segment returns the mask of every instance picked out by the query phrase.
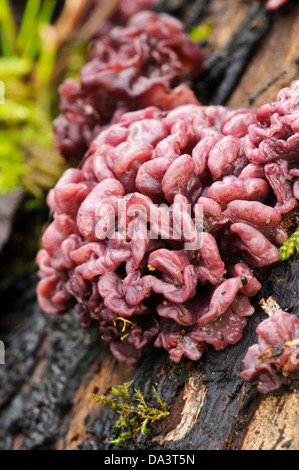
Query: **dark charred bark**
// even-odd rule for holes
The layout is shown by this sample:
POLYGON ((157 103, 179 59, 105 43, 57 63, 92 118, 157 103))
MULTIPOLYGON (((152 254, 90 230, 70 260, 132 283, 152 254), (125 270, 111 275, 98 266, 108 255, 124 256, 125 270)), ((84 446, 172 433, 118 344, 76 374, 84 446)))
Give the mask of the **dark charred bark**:
POLYGON ((240 27, 232 36, 231 40, 221 49, 210 54, 205 62, 201 83, 197 85, 197 93, 202 103, 207 104, 212 103, 218 105, 222 105, 226 104, 231 94, 237 85, 261 39, 269 29, 270 25, 268 15, 263 6, 263 5, 254 4, 249 8, 248 13, 240 27))

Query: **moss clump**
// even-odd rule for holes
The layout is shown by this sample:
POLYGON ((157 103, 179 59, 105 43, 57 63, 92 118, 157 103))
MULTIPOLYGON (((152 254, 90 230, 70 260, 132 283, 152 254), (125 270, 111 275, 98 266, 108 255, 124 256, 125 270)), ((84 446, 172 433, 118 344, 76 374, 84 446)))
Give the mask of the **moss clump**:
POLYGON ((113 387, 110 392, 113 396, 112 398, 108 398, 102 395, 103 396, 92 395, 93 399, 104 406, 107 406, 115 411, 120 415, 116 425, 118 427, 125 427, 129 429, 123 432, 114 440, 110 443, 118 444, 127 439, 131 439, 135 440, 140 433, 145 434, 147 430, 147 425, 151 423, 166 417, 169 413, 166 408, 166 403, 161 400, 154 387, 152 389, 153 394, 156 396, 160 409, 155 408, 148 406, 143 395, 139 389, 134 389, 133 397, 130 388, 133 383, 133 380, 115 388, 113 387))
POLYGON ((297 227, 297 228, 291 235, 283 244, 279 249, 280 253, 280 261, 284 261, 287 259, 296 252, 298 253, 299 251, 299 227, 297 227))

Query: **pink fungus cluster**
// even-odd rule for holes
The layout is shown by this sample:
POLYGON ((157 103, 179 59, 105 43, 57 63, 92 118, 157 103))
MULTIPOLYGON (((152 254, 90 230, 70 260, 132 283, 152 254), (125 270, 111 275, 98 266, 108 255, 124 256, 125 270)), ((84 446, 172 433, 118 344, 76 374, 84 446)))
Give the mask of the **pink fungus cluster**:
POLYGON ((248 317, 255 311, 249 299, 258 292, 261 286, 253 270, 279 261, 278 246, 288 237, 281 225, 282 215, 297 206, 299 173, 298 160, 299 82, 295 82, 292 87, 281 90, 275 103, 261 107, 257 113, 246 109, 234 110, 220 106, 181 105, 167 112, 153 106, 123 114, 96 136, 80 169, 69 168, 48 195, 48 204, 53 213, 53 220, 43 235, 43 248, 37 255, 40 278, 37 292, 41 309, 50 314, 62 314, 72 307, 78 312, 82 328, 97 327, 118 361, 133 363, 139 359, 143 350, 153 346, 166 349, 173 361, 178 362, 185 356, 192 360, 199 360, 208 345, 220 350, 240 340, 248 317))
POLYGON ((115 27, 106 35, 94 42, 89 53, 89 60, 81 70, 79 82, 68 78, 60 87, 60 114, 54 123, 55 145, 66 159, 75 164, 79 162, 93 139, 102 128, 117 120, 118 116, 125 112, 143 108, 154 103, 162 109, 172 109, 180 104, 199 103, 192 91, 186 84, 187 80, 192 80, 200 74, 204 55, 199 45, 191 41, 184 31, 184 25, 178 20, 166 14, 157 14, 146 10, 132 16, 126 26, 115 27))
POLYGON ((279 8, 287 2, 289 0, 253 0, 259 3, 266 3, 266 8, 271 11, 279 8))
POLYGON ((299 380, 299 319, 294 315, 284 311, 280 311, 259 324, 257 328, 258 338, 258 343, 250 346, 244 360, 245 370, 241 372, 240 376, 249 382, 259 381, 257 388, 261 393, 271 392, 280 388, 282 384, 291 381, 299 380))

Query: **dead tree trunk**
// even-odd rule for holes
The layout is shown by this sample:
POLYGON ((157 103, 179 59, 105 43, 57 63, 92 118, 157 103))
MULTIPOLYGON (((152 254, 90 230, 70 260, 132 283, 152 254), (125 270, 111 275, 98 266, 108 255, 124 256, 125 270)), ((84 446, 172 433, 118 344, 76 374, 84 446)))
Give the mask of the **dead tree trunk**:
MULTIPOLYGON (((293 259, 260 272, 260 279, 263 286, 255 300, 256 311, 249 321, 242 339, 237 344, 222 351, 209 350, 199 362, 184 360, 178 366, 170 362, 165 350, 155 349, 148 350, 136 366, 125 366, 114 359, 107 346, 100 341, 99 332, 92 330, 86 331, 79 328, 77 316, 71 312, 63 317, 55 318, 45 316, 37 305, 35 295, 35 273, 16 283, 5 292, 6 310, 1 317, 1 335, 6 347, 6 364, 0 367, 0 449, 113 449, 111 442, 120 432, 115 426, 117 417, 113 411, 101 407, 92 400, 91 393, 106 394, 110 388, 131 380, 146 396, 154 385, 162 399, 166 401, 170 415, 151 428, 146 436, 137 442, 128 442, 119 448, 134 449, 218 450, 223 449, 299 449, 299 394, 297 390, 283 388, 275 393, 264 396, 257 393, 255 385, 245 384, 239 375, 247 348, 256 341, 255 327, 266 315, 259 306, 258 299, 272 295, 282 307, 299 315, 297 290, 299 285, 299 260, 293 259)), ((227 104, 234 108, 247 107, 255 109, 263 103, 274 101, 278 90, 298 78, 299 31, 299 4, 292 0, 276 13, 266 13, 263 5, 244 0, 212 0, 194 2, 195 13, 203 20, 208 17, 213 18, 214 30, 207 40, 206 49, 208 55, 203 76, 195 88, 202 102, 227 104)), ((191 9, 185 11, 181 1, 181 12, 189 15, 184 19, 190 21, 191 9)))

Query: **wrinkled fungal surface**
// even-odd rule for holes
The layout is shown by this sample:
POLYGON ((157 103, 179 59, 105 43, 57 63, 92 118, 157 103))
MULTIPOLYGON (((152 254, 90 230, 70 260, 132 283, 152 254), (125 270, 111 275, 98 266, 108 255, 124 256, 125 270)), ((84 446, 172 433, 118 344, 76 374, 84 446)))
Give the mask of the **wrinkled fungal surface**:
POLYGON ((131 17, 125 27, 115 27, 106 35, 94 42, 89 53, 89 60, 81 70, 79 82, 68 78, 60 87, 60 114, 54 122, 55 145, 66 159, 75 164, 79 162, 93 139, 103 127, 115 121, 124 112, 142 108, 154 103, 162 109, 169 110, 180 104, 199 103, 194 94, 186 83, 199 75, 202 67, 203 55, 199 45, 191 41, 184 31, 184 26, 180 21, 169 15, 143 11, 131 17))
POLYGON ((258 334, 258 343, 251 346, 248 350, 244 360, 245 370, 240 373, 240 376, 249 382, 253 382, 258 381, 257 389, 262 393, 271 392, 279 388, 285 382, 299 380, 299 320, 295 315, 281 311, 260 323, 256 330, 258 334))
POLYGON ((137 111, 125 113, 112 125, 101 131, 93 141, 81 169, 69 168, 48 195, 48 204, 53 213, 53 220, 43 235, 43 247, 37 255, 40 278, 37 292, 41 309, 50 314, 62 314, 72 307, 78 312, 82 328, 98 327, 103 340, 109 343, 112 352, 119 361, 134 363, 140 358, 142 350, 151 346, 167 349, 172 361, 179 362, 183 356, 198 361, 209 344, 218 351, 240 340, 248 317, 255 312, 250 300, 262 287, 254 273, 256 269, 277 262, 280 256, 278 248, 288 237, 281 225, 282 215, 297 205, 296 183, 298 178, 298 128, 299 82, 295 82, 292 87, 282 90, 273 104, 264 106, 255 113, 246 109, 234 110, 220 106, 183 105, 167 112, 153 106, 137 111))
POLYGON ((257 112, 257 116, 258 124, 250 127, 248 134, 244 139, 245 151, 250 162, 257 166, 262 165, 267 180, 276 196, 276 203, 275 208, 281 213, 286 213, 296 207, 299 194, 298 188, 299 176, 298 166, 299 148, 298 144, 299 140, 299 116, 298 112, 299 94, 299 81, 295 81, 291 87, 282 89, 278 94, 276 102, 262 106, 257 112))
POLYGON ((287 2, 289 0, 253 0, 259 3, 266 3, 266 8, 271 11, 279 8, 287 2))

